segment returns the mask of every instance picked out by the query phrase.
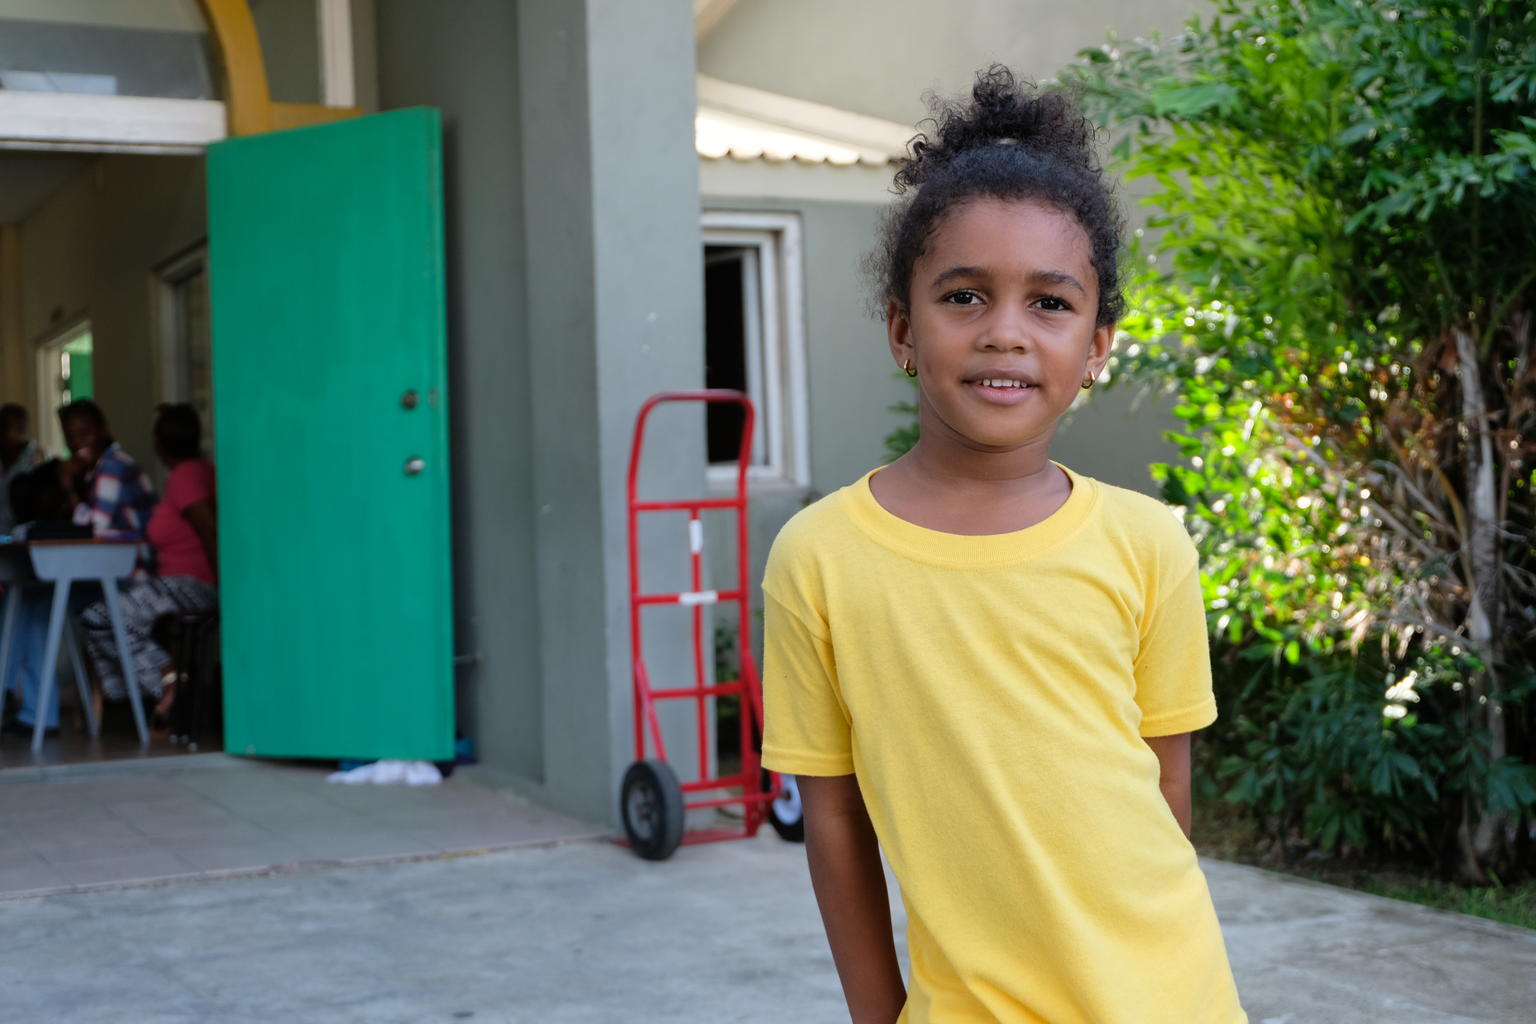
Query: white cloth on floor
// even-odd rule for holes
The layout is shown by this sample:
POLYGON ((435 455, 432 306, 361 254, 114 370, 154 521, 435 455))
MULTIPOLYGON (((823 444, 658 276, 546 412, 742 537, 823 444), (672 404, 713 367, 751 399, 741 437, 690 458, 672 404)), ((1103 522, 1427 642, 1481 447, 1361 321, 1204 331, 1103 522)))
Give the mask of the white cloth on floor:
POLYGON ((351 784, 373 783, 378 784, 402 784, 411 786, 436 785, 442 781, 442 774, 435 764, 424 761, 382 760, 343 771, 337 771, 327 777, 327 782, 351 784))

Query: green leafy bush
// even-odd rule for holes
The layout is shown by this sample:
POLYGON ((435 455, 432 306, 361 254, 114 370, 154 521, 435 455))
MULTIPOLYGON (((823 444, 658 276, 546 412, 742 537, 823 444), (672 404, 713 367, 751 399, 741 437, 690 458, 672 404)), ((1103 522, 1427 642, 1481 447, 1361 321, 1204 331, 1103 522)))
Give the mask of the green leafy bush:
POLYGON ((1087 53, 1071 78, 1120 138, 1116 160, 1127 178, 1150 187, 1148 236, 1138 250, 1136 312, 1123 323, 1119 378, 1160 380, 1178 395, 1180 461, 1155 472, 1201 548, 1224 724, 1206 740, 1217 789, 1255 814, 1278 839, 1308 847, 1425 855, 1476 880, 1536 869, 1536 547, 1536 371, 1531 344, 1536 301, 1536 14, 1526 2, 1451 0, 1395 5, 1336 0, 1220 3, 1175 39, 1114 42, 1087 53))
POLYGON ((903 420, 884 437, 885 457, 887 461, 894 461, 902 456, 915 446, 919 436, 917 384, 915 380, 907 380, 912 392, 910 399, 892 405, 888 411, 902 415, 903 420))

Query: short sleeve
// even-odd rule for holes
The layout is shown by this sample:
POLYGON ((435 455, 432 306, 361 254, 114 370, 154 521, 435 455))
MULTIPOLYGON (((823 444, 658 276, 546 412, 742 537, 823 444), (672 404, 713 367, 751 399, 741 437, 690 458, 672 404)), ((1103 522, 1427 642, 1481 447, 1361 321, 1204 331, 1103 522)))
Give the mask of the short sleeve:
POLYGON ((1198 566, 1193 566, 1161 597, 1142 629, 1140 648, 1133 668, 1136 687, 1136 702, 1142 713, 1140 732, 1142 736, 1162 736, 1194 731, 1210 725, 1218 715, 1213 694, 1207 628, 1198 566))
POLYGON ((766 591, 764 595, 764 726, 763 764, 771 770, 799 775, 822 776, 853 774, 850 719, 840 695, 830 639, 766 591))

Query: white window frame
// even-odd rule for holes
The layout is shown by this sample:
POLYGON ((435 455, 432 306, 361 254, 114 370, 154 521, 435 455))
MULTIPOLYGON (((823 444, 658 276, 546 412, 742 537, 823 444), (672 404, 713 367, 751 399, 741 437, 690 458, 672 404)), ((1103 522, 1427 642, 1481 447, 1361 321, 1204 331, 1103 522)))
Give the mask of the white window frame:
MULTIPOLYGON (((748 250, 743 272, 757 278, 755 289, 750 280, 743 282, 749 393, 757 410, 757 426, 749 477, 756 482, 780 482, 802 487, 810 485, 810 472, 803 274, 803 252, 800 217, 793 213, 714 210, 701 214, 703 246, 733 246, 748 250)), ((733 464, 719 464, 708 467, 708 481, 722 487, 735 485, 736 471, 733 464)))
POLYGON ((166 154, 199 153, 210 143, 227 137, 226 109, 223 101, 155 98, 0 90, 0 149, 46 150, 166 154))
POLYGON ((322 104, 329 107, 353 107, 356 101, 351 0, 319 0, 316 4, 322 85, 322 104))
POLYGON ((207 244, 201 244, 156 268, 158 316, 158 345, 160 402, 185 401, 190 385, 187 379, 185 354, 181 344, 185 331, 178 299, 178 289, 189 279, 199 273, 207 273, 207 244))

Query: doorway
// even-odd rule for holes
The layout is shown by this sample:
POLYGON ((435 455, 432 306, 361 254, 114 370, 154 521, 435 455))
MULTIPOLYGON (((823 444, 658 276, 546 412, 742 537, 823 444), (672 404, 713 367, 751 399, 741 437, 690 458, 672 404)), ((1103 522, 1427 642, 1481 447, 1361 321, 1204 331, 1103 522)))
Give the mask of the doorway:
MULTIPOLYGON (((0 387, 4 400, 24 406, 42 458, 69 457, 56 410, 71 402, 89 397, 105 411, 110 435, 143 470, 157 492, 164 492, 167 468, 157 459, 153 426, 160 403, 187 403, 202 416, 203 452, 209 455, 213 430, 206 264, 205 159, 200 155, 122 154, 57 155, 0 151, 0 183, 15 185, 0 202, 0 228, 8 237, 0 263, 5 309, 0 321, 0 387)), ((0 736, 0 767, 110 760, 177 754, 188 751, 163 728, 142 748, 128 703, 93 699, 101 713, 101 737, 90 737, 74 680, 74 660, 65 647, 56 666, 61 715, 57 734, 48 736, 39 755, 31 753, 29 734, 0 736)), ((216 706, 209 705, 197 737, 200 752, 221 747, 216 706)), ((74 615, 101 596, 81 586, 74 615)), ((197 654, 216 643, 216 637, 198 638, 197 654)), ((174 626, 161 634, 173 648, 179 634, 174 626)))
MULTIPOLYGON (((39 212, 8 217, 0 194, 0 249, 27 268, 0 292, 24 308, 14 331, 0 316, 0 357, 25 350, 24 368, 0 375, 0 393, 31 406, 49 431, 58 399, 90 391, 109 417, 112 437, 163 485, 150 428, 158 402, 185 403, 211 427, 219 396, 219 567, 225 690, 241 753, 333 757, 451 757, 453 741, 451 580, 449 575, 440 126, 433 110, 364 117, 353 101, 348 0, 316 0, 317 32, 291 32, 274 20, 275 8, 237 0, 177 0, 146 25, 100 6, 59 21, 52 6, 23 29, 59 42, 38 59, 57 75, 18 79, 0 92, 0 149, 40 151, 15 158, 88 162, 39 212), (267 55, 280 72, 317 44, 322 91, 310 97, 269 93, 267 55), (164 55, 134 64, 127 43, 150 36, 185 59, 187 73, 167 77, 164 55), (59 346, 60 325, 89 322, 89 363, 59 346), (82 33, 110 41, 111 68, 87 67, 82 33), (222 230, 208 247, 210 217, 222 230), (109 96, 64 91, 88 86, 109 96)), ((0 44, 0 65, 13 57, 14 40, 0 44)))
POLYGON ((40 449, 48 457, 60 456, 66 452, 64 437, 55 411, 78 399, 91 398, 94 394, 94 350, 91 323, 87 318, 41 341, 37 347, 36 391, 37 401, 34 419, 40 449))
MULTIPOLYGON (((454 719, 439 121, 436 112, 417 109, 219 143, 205 156, 99 154, 11 227, 22 337, 40 338, 23 398, 53 453, 63 451, 55 409, 88 393, 106 414, 111 436, 165 492, 167 477, 152 429, 160 403, 188 404, 203 420, 202 454, 217 455, 217 568, 224 725, 240 753, 279 756, 445 760, 453 757, 454 719)), ((123 748, 81 743, 68 720, 45 761, 120 758, 123 748)), ((25 745, 9 739, 0 745, 0 763, 35 763, 25 745)), ((147 753, 172 753, 156 738, 147 753)))

